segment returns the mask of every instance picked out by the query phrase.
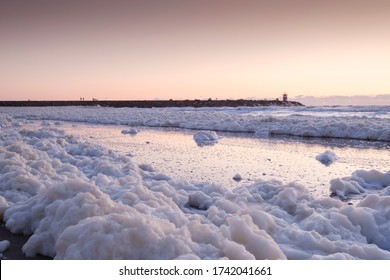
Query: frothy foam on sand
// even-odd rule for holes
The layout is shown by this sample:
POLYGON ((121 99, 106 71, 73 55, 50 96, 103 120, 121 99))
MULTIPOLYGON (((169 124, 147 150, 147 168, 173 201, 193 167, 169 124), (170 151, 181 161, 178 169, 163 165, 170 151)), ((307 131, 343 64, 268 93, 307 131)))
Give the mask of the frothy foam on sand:
MULTIPOLYGON (((390 123, 388 118, 370 117, 366 115, 342 116, 343 112, 340 108, 340 114, 328 113, 321 114, 321 110, 315 111, 308 108, 294 108, 297 112, 285 111, 279 111, 279 115, 270 114, 275 108, 260 107, 256 108, 237 108, 233 109, 223 108, 155 108, 146 109, 130 108, 79 107, 57 107, 41 109, 32 107, 22 108, 1 108, 2 112, 7 112, 10 116, 39 120, 52 120, 106 124, 119 124, 131 126, 164 127, 174 127, 187 129, 217 131, 242 132, 249 132, 261 137, 272 135, 289 135, 307 137, 318 137, 352 139, 384 141, 390 142, 390 123)), ((288 108, 284 110, 293 110, 288 108)))
POLYGON ((217 143, 218 143, 219 137, 216 132, 212 131, 197 131, 193 136, 194 141, 195 141, 198 146, 213 145, 217 143))
POLYGON ((338 159, 337 155, 332 151, 328 150, 316 156, 316 159, 322 163, 323 164, 328 166, 336 161, 338 159))
POLYGON ((375 190, 355 205, 350 205, 332 197, 314 198, 305 186, 293 183, 286 185, 278 181, 262 181, 232 189, 225 188, 221 185, 174 180, 147 165, 139 166, 133 163, 131 158, 71 136, 59 129, 47 126, 34 130, 20 129, 8 116, 1 116, 0 121, 3 128, 0 133, 0 209, 9 230, 31 236, 22 249, 27 256, 42 254, 58 259, 317 259, 390 259, 390 174, 377 171, 358 171, 349 178, 339 179, 339 183, 332 183, 330 191, 344 195, 350 191, 350 184, 360 192, 375 190))

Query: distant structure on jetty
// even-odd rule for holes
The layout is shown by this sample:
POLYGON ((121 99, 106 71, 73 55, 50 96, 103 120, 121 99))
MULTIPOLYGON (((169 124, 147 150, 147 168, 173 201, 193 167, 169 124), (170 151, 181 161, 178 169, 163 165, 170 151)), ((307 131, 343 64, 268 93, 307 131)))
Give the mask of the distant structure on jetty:
POLYGON ((228 99, 224 100, 215 100, 211 99, 205 100, 201 100, 197 99, 193 100, 144 100, 137 101, 113 100, 98 100, 94 98, 93 100, 85 100, 83 99, 71 101, 35 101, 31 100, 25 101, 0 101, 0 106, 17 107, 26 106, 33 107, 56 106, 85 106, 118 107, 150 108, 157 107, 231 107, 245 107, 268 106, 304 106, 303 104, 293 101, 287 101, 287 94, 285 99, 283 94, 283 102, 278 99, 274 100, 249 100, 245 99, 231 100, 228 99))

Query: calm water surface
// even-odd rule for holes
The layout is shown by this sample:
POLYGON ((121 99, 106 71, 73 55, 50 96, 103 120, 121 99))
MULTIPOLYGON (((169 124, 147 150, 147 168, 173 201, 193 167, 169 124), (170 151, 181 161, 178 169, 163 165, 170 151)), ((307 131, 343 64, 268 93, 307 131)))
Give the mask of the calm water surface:
POLYGON ((175 179, 193 180, 199 182, 207 182, 220 184, 229 187, 234 187, 253 182, 260 179, 274 179, 287 183, 295 181, 305 185, 314 195, 329 196, 329 181, 334 178, 350 176, 352 172, 358 169, 376 169, 384 172, 389 170, 390 162, 390 148, 388 143, 381 143, 345 140, 289 138, 255 138, 252 134, 218 133, 222 137, 216 145, 199 147, 193 139, 194 131, 174 129, 163 129, 139 128, 140 132, 133 136, 121 134, 121 131, 129 128, 124 126, 62 123, 62 128, 72 134, 109 148, 120 153, 133 155, 133 161, 139 164, 150 164, 157 170, 175 179), (314 158, 326 150, 331 150, 336 153, 339 158, 336 162, 329 166, 324 165, 314 158), (233 178, 238 173, 243 179, 237 183, 233 178))

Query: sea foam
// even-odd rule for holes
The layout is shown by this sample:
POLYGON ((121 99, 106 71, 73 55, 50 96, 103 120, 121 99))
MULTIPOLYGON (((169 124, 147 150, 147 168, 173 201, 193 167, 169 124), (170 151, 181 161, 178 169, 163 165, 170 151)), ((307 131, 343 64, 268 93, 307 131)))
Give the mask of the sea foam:
MULTIPOLYGON (((28 256, 42 254, 58 259, 390 259, 389 175, 378 171, 358 172, 340 180, 353 183, 360 191, 378 189, 355 205, 350 205, 335 197, 315 198, 305 186, 295 183, 285 184, 275 180, 267 181, 258 181, 232 189, 212 183, 197 183, 184 180, 174 180, 148 165, 139 166, 129 157, 69 135, 55 127, 43 125, 35 129, 22 129, 10 118, 6 117, 9 126, 0 133, 0 193, 6 227, 14 233, 21 233, 30 236, 22 251, 28 256)), ((330 190, 345 196, 342 183, 335 188, 330 190)))

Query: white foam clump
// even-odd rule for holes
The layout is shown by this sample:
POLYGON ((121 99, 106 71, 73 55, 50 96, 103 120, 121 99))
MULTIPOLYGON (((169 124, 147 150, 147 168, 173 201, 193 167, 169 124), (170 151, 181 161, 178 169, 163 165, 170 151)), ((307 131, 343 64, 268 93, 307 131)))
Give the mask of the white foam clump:
POLYGON ((4 128, 11 127, 12 125, 12 120, 8 115, 2 114, 0 112, 0 128, 4 128))
POLYGON ((331 180, 330 191, 334 194, 340 197, 345 198, 349 197, 353 195, 365 193, 375 190, 381 190, 385 194, 390 194, 390 171, 386 172, 382 172, 377 170, 356 170, 351 176, 342 178, 338 178, 331 180))
POLYGON ((335 162, 338 158, 338 157, 333 151, 327 150, 326 151, 316 156, 316 159, 322 163, 323 164, 327 166, 328 166, 335 162))
POLYGON ((219 137, 217 133, 213 131, 197 131, 193 136, 194 141, 195 141, 198 146, 213 145, 219 142, 219 137))
POLYGON ((5 211, 9 206, 8 202, 7 201, 4 197, 0 196, 0 219, 3 219, 3 216, 5 211))
POLYGON ((389 194, 369 196, 356 206, 345 204, 333 198, 315 199, 306 188, 294 183, 285 185, 278 181, 261 181, 229 190, 221 185, 174 180, 147 165, 137 166, 129 157, 67 135, 62 131, 51 126, 32 130, 7 129, 0 138, 0 195, 7 200, 8 206, 4 213, 5 226, 14 233, 22 233, 31 236, 23 247, 23 252, 28 256, 42 254, 58 259, 390 259, 389 208, 389 194))
POLYGON ((129 128, 131 129, 122 130, 121 133, 124 134, 135 135, 139 133, 140 131, 136 128, 129 128))
POLYGON ((307 137, 319 137, 385 141, 390 142, 390 123, 387 117, 368 117, 367 114, 353 115, 350 108, 341 108, 336 115, 331 108, 324 109, 323 107, 315 108, 310 107, 284 108, 253 107, 233 109, 225 108, 148 108, 120 108, 98 107, 86 107, 81 110, 77 107, 73 107, 37 108, 32 107, 20 108, 8 108, 2 107, 0 112, 5 112, 13 117, 30 119, 83 122, 102 124, 118 124, 131 126, 174 127, 198 130, 244 132, 249 132, 261 137, 265 137, 269 135, 289 135, 307 137), (272 114, 275 110, 279 113, 272 114), (343 115, 344 110, 347 114, 343 115))
POLYGON ((4 252, 9 248, 11 243, 9 242, 11 241, 5 240, 1 241, 0 242, 0 254, 4 252))

